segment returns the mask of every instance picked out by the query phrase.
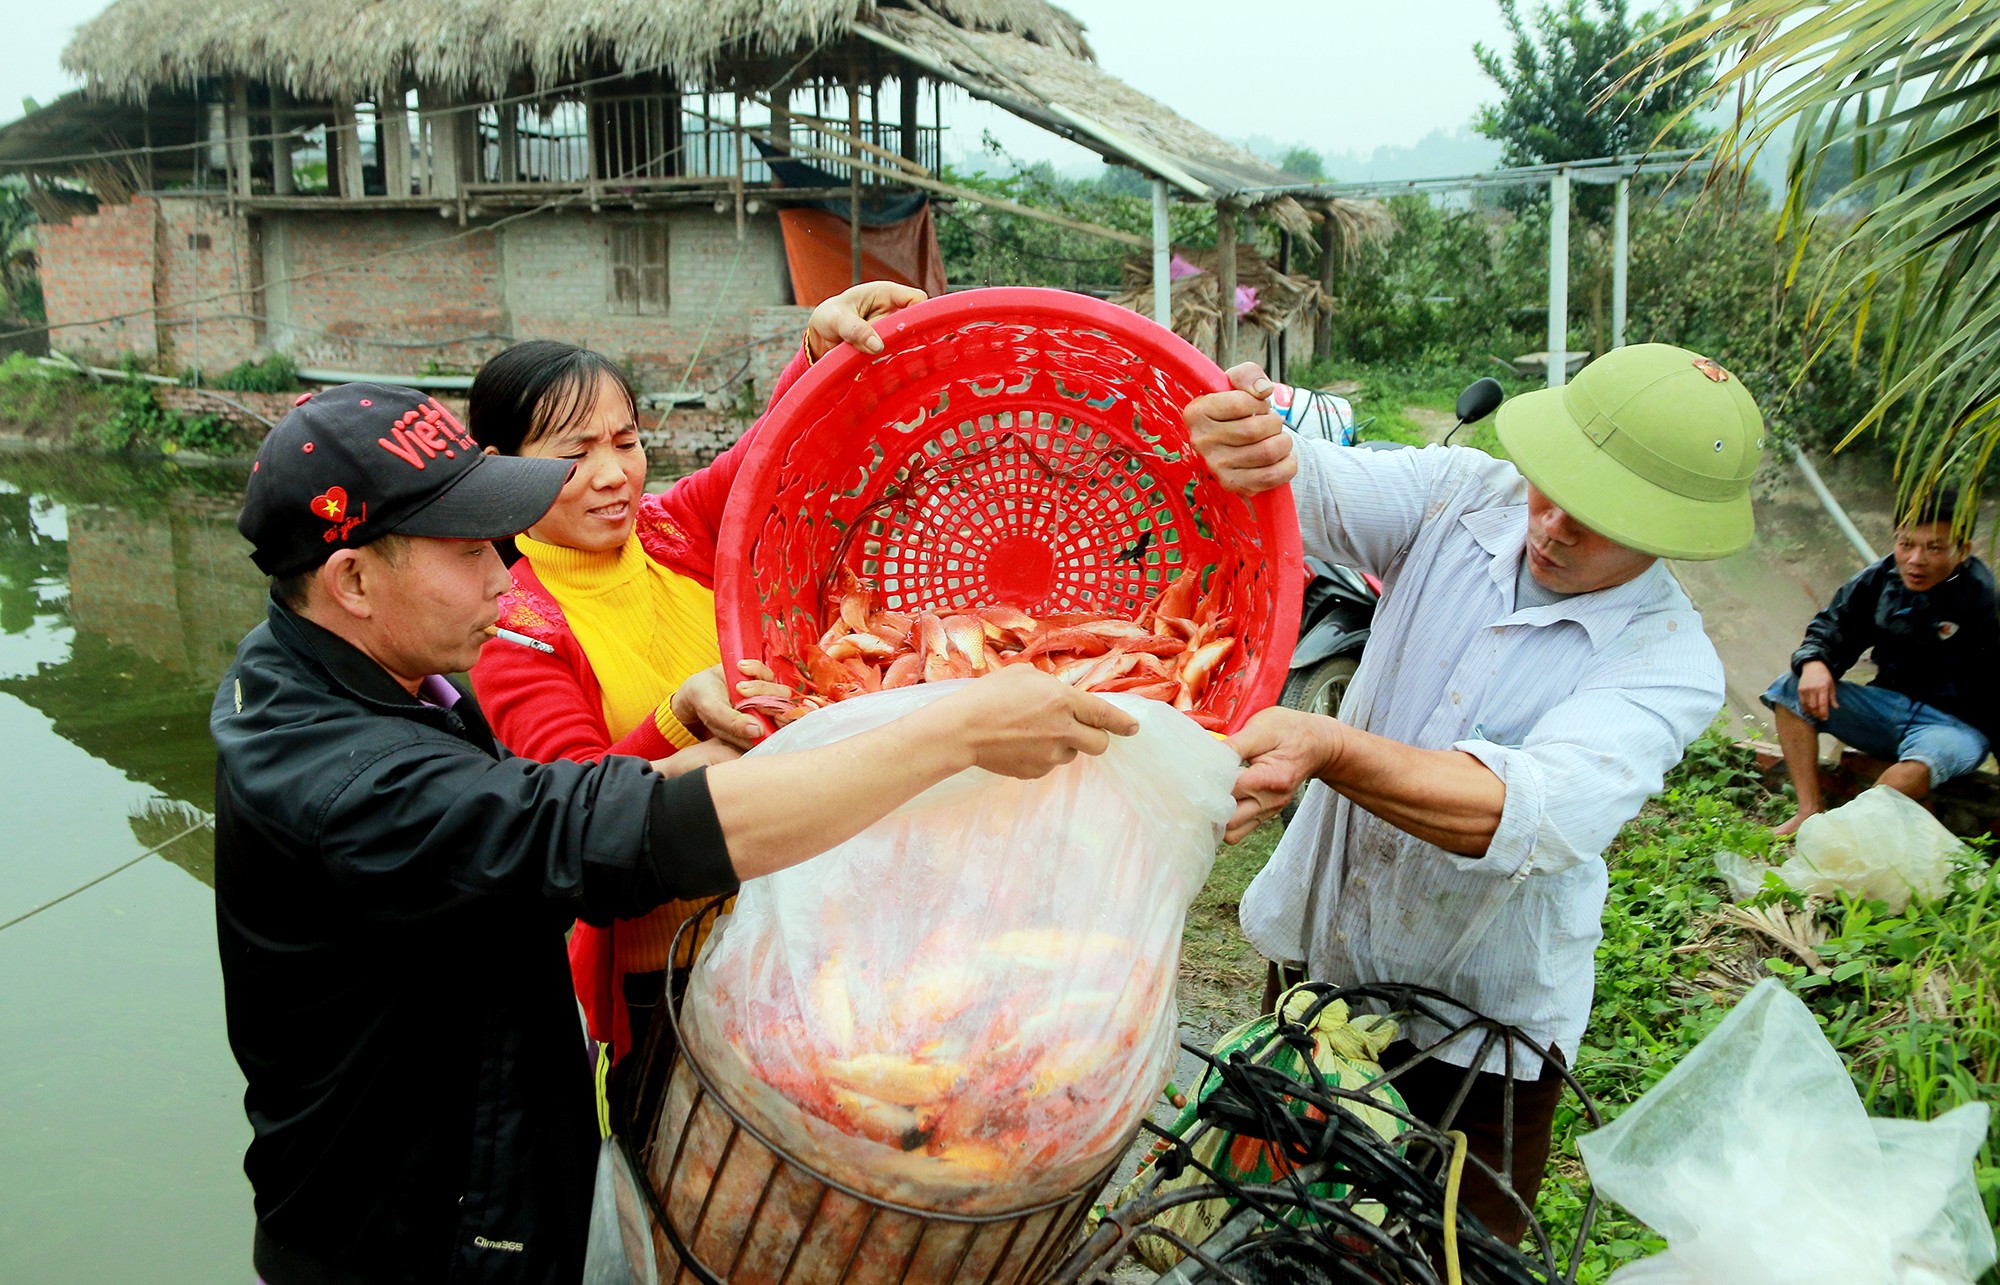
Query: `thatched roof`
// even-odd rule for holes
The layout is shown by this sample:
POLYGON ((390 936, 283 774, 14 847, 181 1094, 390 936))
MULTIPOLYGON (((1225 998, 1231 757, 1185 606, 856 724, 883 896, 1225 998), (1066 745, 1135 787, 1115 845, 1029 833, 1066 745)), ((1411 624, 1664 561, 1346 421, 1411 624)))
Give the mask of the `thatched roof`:
POLYGON ((201 79, 240 76, 276 86, 303 100, 364 99, 413 79, 449 93, 502 96, 525 74, 537 85, 569 84, 608 65, 633 70, 661 68, 684 84, 701 84, 725 63, 761 58, 790 59, 850 39, 872 45, 1113 160, 1160 177, 1197 200, 1237 197, 1304 231, 1305 215, 1283 192, 1309 193, 1309 185, 1208 132, 1099 68, 1078 20, 1045 0, 568 0, 367 0, 118 0, 79 30, 62 57, 94 96, 134 100, 158 90, 188 91, 201 79))
POLYGON ((976 28, 944 21, 943 5, 931 10, 920 2, 913 9, 880 9, 856 30, 858 35, 924 65, 929 71, 1038 124, 1143 171, 1161 176, 1189 195, 1204 199, 1305 184, 1251 153, 1212 134, 1098 67, 1093 60, 1071 56, 1014 30, 995 27, 976 28))
MULTIPOLYGON (((574 81, 607 52, 617 65, 633 69, 663 67, 689 83, 705 76, 725 51, 780 54, 842 35, 879 11, 874 0, 538 0, 145 0, 118 0, 80 29, 63 54, 62 63, 99 94, 136 99, 152 88, 191 89, 199 78, 241 76, 280 86, 299 98, 366 97, 411 75, 449 92, 504 93, 513 75, 525 70, 541 85, 574 81)), ((1091 59, 1080 22, 1044 0, 932 0, 928 7, 965 31, 1002 33, 1068 60, 1091 59)))

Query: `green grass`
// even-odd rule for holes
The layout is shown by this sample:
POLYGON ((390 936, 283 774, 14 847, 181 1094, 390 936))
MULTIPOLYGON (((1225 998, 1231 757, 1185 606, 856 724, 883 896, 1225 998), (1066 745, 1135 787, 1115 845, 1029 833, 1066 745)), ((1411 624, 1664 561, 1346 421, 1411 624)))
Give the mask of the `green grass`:
MULTIPOLYGON (((2000 877, 1971 853, 1954 874, 1952 895, 1893 916, 1879 903, 1851 900, 1811 905, 1795 893, 1767 890, 1744 908, 1824 928, 1820 969, 1724 916, 1729 901, 1713 867, 1717 851, 1766 856, 1772 847, 1771 826, 1793 810, 1788 797, 1767 791, 1748 754, 1734 747, 1721 723, 1695 743, 1658 796, 1620 834, 1606 855, 1610 880, 1593 1013, 1574 1072, 1609 1121, 1681 1061, 1758 979, 1778 976, 1805 1001, 1847 1064, 1869 1114, 1927 1120, 1970 1100, 2000 1104, 2000 877)), ((1215 874, 1190 913, 1184 979, 1184 1005, 1244 997, 1231 1012, 1247 1015, 1263 970, 1236 927, 1235 903, 1278 835, 1269 824, 1242 845, 1219 850, 1215 874)), ((1550 1180, 1543 1191, 1539 1212, 1560 1247, 1573 1240, 1588 1188, 1574 1142, 1585 1124, 1573 1108, 1558 1114, 1550 1180)), ((1584 1285, 1603 1281, 1620 1265, 1664 1247, 1660 1238, 1613 1206, 1601 1207, 1577 1278, 1584 1285)), ((2000 1141, 1991 1133, 1975 1167, 1989 1217, 2000 1221, 2000 1141)), ((1854 1175, 1855 1190, 1865 1193, 1871 1175, 1854 1175)), ((1988 1272, 1981 1285, 2000 1285, 2000 1273, 1988 1272)))
POLYGON ((1255 1014, 1264 986, 1265 965, 1240 930, 1236 911, 1243 892, 1267 860, 1284 828, 1274 819, 1266 822, 1239 844, 1219 846, 1211 875, 1190 906, 1184 935, 1179 997, 1183 1020, 1201 1030, 1226 1031, 1255 1014))
POLYGON ((78 375, 45 365, 24 354, 15 353, 0 362, 0 423, 16 434, 55 444, 65 443, 78 434, 87 434, 113 412, 109 398, 78 375))

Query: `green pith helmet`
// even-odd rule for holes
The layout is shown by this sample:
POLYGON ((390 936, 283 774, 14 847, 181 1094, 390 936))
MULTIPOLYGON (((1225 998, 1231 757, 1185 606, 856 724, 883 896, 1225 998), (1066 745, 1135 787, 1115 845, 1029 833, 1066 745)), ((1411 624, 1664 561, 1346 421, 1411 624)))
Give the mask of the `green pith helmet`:
POLYGON ((1640 344, 1614 350, 1588 365, 1566 386, 1521 394, 1502 403, 1495 420, 1498 437, 1516 466, 1532 484, 1583 525, 1624 547, 1670 559, 1710 560, 1739 551, 1751 541, 1753 524, 1749 485, 1760 460, 1764 434, 1761 414, 1741 381, 1705 356, 1667 344, 1640 344))

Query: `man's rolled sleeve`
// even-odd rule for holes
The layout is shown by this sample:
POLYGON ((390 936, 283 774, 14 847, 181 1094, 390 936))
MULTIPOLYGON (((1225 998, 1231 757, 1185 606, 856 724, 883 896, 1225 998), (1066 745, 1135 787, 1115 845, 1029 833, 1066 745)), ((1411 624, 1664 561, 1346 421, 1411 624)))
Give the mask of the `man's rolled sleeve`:
POLYGON ((1462 869, 1475 871, 1497 878, 1521 878, 1534 873, 1554 873, 1580 860, 1548 822, 1545 774, 1532 753, 1481 740, 1456 742, 1452 748, 1472 755, 1496 775, 1506 788, 1501 818, 1485 854, 1477 858, 1446 854, 1462 869))
POLYGON ((1456 742, 1452 748, 1471 754, 1501 779, 1506 791, 1501 820, 1484 857, 1449 856, 1462 870, 1479 870, 1501 879, 1558 874, 1600 854, 1663 783, 1664 777, 1723 704, 1719 663, 1711 674, 1704 665, 1663 667, 1650 674, 1651 684, 1641 687, 1638 672, 1613 670, 1547 712, 1519 747, 1477 739, 1456 742))

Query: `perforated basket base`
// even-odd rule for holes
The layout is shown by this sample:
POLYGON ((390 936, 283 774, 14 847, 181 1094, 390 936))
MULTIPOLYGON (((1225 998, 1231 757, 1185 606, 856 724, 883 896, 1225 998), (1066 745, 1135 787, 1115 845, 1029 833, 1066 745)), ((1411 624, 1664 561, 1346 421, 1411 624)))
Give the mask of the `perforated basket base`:
POLYGON ((965 292, 918 305, 879 324, 886 350, 872 359, 844 346, 821 360, 773 411, 733 488, 720 541, 717 606, 725 658, 763 658, 789 682, 804 644, 822 635, 843 566, 876 587, 889 609, 951 611, 1002 603, 1038 616, 1075 611, 1134 617, 1176 576, 1195 567, 1242 648, 1200 707, 1233 727, 1276 698, 1296 636, 1302 565, 1295 512, 1283 487, 1250 500, 1225 492, 1192 450, 1180 412, 1194 396, 1228 387, 1221 371, 1172 333, 1129 311, 1063 291, 1009 289, 965 292))

